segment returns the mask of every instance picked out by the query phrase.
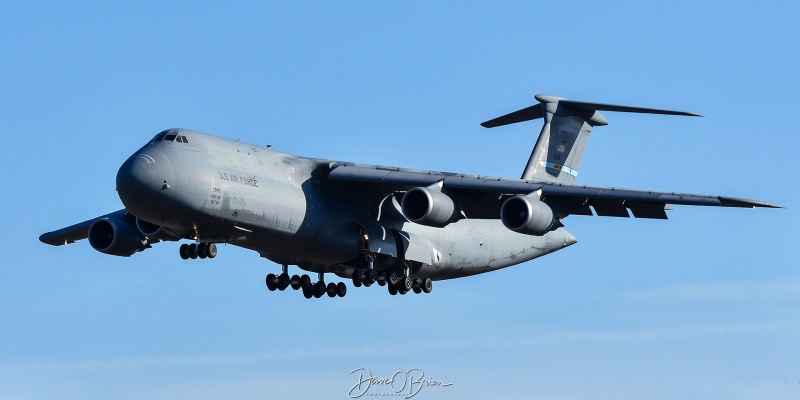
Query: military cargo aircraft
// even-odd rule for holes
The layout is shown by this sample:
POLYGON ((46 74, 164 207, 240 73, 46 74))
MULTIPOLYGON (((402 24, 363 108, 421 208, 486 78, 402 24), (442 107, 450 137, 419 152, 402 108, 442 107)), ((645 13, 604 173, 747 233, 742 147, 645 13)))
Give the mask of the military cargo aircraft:
POLYGON ((325 284, 324 274, 330 273, 352 281, 354 287, 387 286, 390 294, 430 293, 433 281, 469 276, 516 265, 575 244, 577 239, 565 229, 563 221, 570 215, 666 219, 672 205, 778 208, 765 202, 728 197, 580 185, 574 184, 591 129, 608 123, 599 111, 699 116, 685 112, 575 101, 547 95, 536 95, 537 104, 483 123, 488 128, 542 118, 545 122, 520 179, 514 179, 439 172, 307 158, 185 129, 168 129, 158 134, 123 163, 116 176, 117 193, 126 208, 42 235, 40 241, 59 247, 85 238, 96 251, 117 256, 130 256, 160 242, 190 241, 178 247, 182 259, 216 258, 219 244, 229 244, 257 251, 261 256, 283 266, 281 273, 265 276, 268 290, 301 289, 306 298, 345 296, 348 287, 342 282, 325 284), (315 282, 307 274, 289 276, 290 264, 317 275, 315 282))

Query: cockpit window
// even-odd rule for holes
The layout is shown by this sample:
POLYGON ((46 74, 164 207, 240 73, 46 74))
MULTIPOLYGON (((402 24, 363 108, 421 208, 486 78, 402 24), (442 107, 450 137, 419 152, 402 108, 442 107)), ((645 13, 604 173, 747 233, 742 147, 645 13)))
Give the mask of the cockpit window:
POLYGON ((175 130, 170 129, 161 132, 154 137, 150 142, 163 141, 176 141, 180 143, 189 143, 189 142, 186 136, 173 134, 175 130))

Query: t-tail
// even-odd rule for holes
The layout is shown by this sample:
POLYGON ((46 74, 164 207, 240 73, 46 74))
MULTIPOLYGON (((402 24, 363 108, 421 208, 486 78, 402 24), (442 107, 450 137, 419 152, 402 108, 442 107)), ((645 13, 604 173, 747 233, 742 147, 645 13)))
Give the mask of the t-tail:
POLYGON ((482 123, 484 127, 489 128, 543 118, 544 124, 521 178, 527 180, 536 180, 569 184, 573 184, 577 176, 582 157, 591 131, 594 126, 601 126, 609 124, 599 111, 609 111, 690 116, 700 116, 700 115, 686 112, 606 104, 575 101, 548 95, 536 95, 537 104, 482 123))

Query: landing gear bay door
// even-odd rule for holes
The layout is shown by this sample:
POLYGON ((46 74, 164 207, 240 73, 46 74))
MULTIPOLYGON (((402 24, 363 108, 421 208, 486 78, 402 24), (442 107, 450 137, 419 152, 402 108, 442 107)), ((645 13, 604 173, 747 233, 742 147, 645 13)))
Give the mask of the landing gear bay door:
POLYGON ((437 270, 441 267, 442 261, 442 253, 432 245, 432 243, 423 237, 409 232, 401 231, 396 231, 398 243, 397 244, 402 253, 402 259, 413 264, 418 264, 419 270, 414 267, 415 273, 422 271, 424 272, 437 270))
POLYGON ((363 243, 362 248, 363 250, 373 254, 380 254, 396 258, 398 257, 398 244, 392 231, 382 226, 368 223, 359 224, 362 234, 363 243))

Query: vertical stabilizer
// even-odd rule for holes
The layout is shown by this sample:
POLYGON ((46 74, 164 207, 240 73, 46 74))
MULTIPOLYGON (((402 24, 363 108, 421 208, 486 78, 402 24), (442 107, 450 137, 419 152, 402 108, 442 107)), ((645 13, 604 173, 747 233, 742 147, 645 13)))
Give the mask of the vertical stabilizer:
POLYGON ((572 101, 550 95, 538 95, 534 97, 541 103, 491 120, 480 124, 488 128, 541 118, 544 119, 544 124, 522 175, 521 179, 547 181, 568 184, 574 184, 592 127, 607 125, 607 121, 598 111, 609 111, 696 116, 698 114, 666 110, 572 101))

